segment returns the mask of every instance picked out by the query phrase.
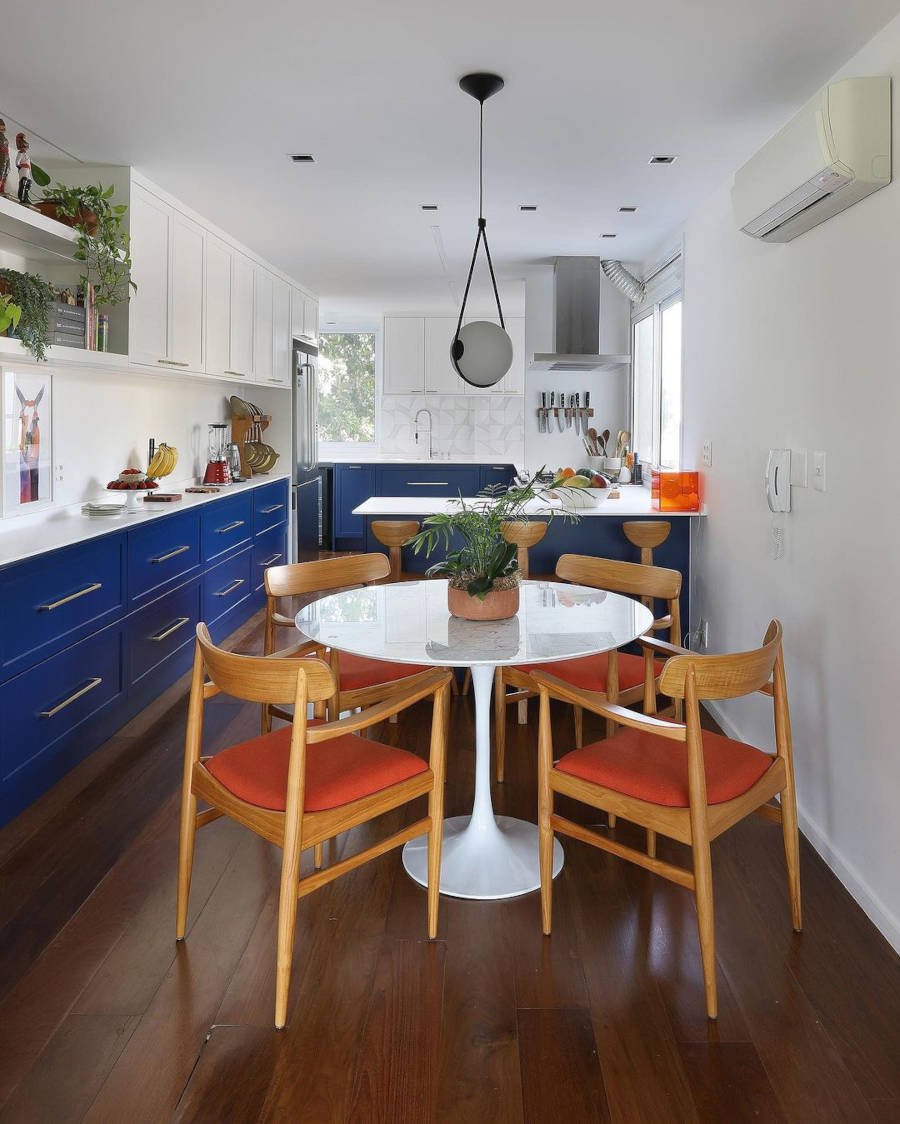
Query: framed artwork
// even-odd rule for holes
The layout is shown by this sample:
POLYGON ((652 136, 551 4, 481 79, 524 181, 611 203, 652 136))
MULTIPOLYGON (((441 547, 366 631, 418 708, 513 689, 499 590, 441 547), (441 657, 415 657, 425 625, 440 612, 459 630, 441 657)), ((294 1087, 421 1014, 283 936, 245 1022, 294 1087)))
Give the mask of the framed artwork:
POLYGON ((2 474, 3 516, 21 515, 50 504, 52 500, 52 371, 41 368, 2 368, 2 474))

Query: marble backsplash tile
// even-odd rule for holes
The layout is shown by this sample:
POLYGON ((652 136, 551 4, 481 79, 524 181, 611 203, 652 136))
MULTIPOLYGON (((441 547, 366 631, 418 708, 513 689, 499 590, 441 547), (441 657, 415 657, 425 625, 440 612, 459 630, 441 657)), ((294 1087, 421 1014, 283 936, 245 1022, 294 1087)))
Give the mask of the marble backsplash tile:
POLYGON ((435 456, 483 456, 521 462, 524 446, 524 404, 522 396, 502 395, 465 396, 424 395, 386 396, 381 400, 380 446, 384 452, 404 454, 416 459, 427 455, 429 418, 423 413, 419 419, 420 444, 415 441, 415 415, 420 410, 428 410, 431 416, 433 452, 435 456))

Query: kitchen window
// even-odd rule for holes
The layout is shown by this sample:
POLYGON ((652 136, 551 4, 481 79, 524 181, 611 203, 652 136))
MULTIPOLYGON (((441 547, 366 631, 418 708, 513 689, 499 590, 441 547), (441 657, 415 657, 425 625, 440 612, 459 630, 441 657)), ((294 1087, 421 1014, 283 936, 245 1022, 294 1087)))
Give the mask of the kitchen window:
POLYGON ((682 420, 682 321, 681 258, 679 254, 651 276, 645 300, 634 309, 632 319, 632 443, 641 460, 667 468, 681 468, 682 420))
POLYGON ((318 428, 321 460, 344 449, 351 450, 376 446, 378 417, 379 347, 378 331, 345 330, 320 333, 318 368, 318 428))

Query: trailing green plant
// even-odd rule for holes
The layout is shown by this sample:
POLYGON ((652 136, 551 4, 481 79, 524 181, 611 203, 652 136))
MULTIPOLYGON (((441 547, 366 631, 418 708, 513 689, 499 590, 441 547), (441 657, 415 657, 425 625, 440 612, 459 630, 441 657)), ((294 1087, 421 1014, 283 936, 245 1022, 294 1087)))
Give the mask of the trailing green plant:
POLYGON ((10 299, 21 310, 16 326, 18 338, 37 361, 45 360, 48 343, 48 318, 50 302, 54 299, 54 288, 37 275, 0 267, 0 279, 10 299))
MULTIPOLYGON (((461 496, 451 501, 459 510, 432 514, 424 519, 422 530, 408 541, 416 555, 424 550, 427 557, 441 545, 447 550, 446 558, 428 568, 428 575, 446 574, 452 587, 462 589, 482 601, 492 589, 510 588, 518 582, 517 547, 502 537, 503 523, 529 521, 527 506, 544 495, 548 488, 537 479, 542 473, 537 473, 524 484, 508 488, 498 485, 485 488, 473 502, 468 502, 461 496), (454 534, 463 540, 459 549, 450 549, 454 534)), ((549 507, 545 513, 552 519, 556 514, 567 520, 577 521, 579 517, 575 511, 564 509, 556 512, 549 507)))
POLYGON ((16 329, 21 317, 22 309, 14 303, 11 296, 0 293, 0 335, 5 334, 10 327, 16 329))
POLYGON ((74 259, 84 264, 84 272, 80 278, 82 286, 93 285, 96 304, 113 305, 129 299, 137 287, 130 277, 131 265, 130 240, 123 221, 128 206, 112 203, 114 188, 101 185, 69 186, 58 182, 44 192, 43 201, 55 204, 61 214, 70 220, 79 237, 74 259))

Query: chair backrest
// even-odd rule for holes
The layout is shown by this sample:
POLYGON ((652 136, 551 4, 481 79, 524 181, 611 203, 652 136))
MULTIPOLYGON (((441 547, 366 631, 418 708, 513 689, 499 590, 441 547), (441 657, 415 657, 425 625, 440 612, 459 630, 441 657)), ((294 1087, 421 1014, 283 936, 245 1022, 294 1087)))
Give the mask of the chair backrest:
POLYGON ((566 581, 635 596, 646 596, 672 601, 678 597, 681 590, 682 579, 680 571, 582 555, 565 554, 560 557, 556 566, 556 575, 566 581))
POLYGON ((674 656, 666 663, 660 678, 660 691, 671 698, 685 699, 689 674, 693 670, 694 688, 697 700, 737 698, 765 689, 770 682, 782 648, 782 627, 778 619, 770 622, 762 647, 747 652, 716 655, 695 654, 674 656))
POLYGON ((317 560, 267 568, 264 573, 266 596, 275 598, 297 596, 361 585, 381 580, 390 574, 390 565, 386 556, 380 553, 372 553, 317 560))
POLYGON ((193 694, 198 682, 206 698, 219 692, 250 702, 281 704, 295 703, 299 677, 305 677, 307 698, 309 702, 320 702, 332 698, 336 689, 334 676, 328 664, 317 658, 285 658, 245 655, 224 651, 212 642, 207 626, 201 622, 197 627, 197 645, 194 682, 192 686, 192 707, 194 703, 193 694), (203 683, 203 676, 197 674, 197 660, 208 677, 213 689, 203 683))

